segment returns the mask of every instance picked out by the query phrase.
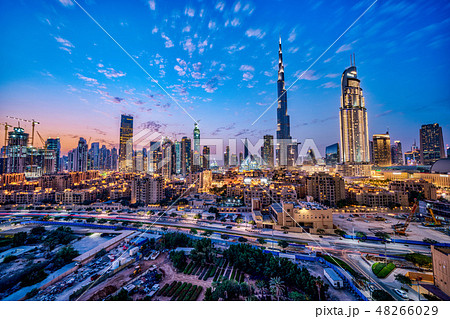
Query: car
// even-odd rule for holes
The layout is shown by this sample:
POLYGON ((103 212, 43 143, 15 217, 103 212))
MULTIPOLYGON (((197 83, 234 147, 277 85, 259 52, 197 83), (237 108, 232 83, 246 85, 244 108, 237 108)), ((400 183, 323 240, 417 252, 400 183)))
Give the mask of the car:
POLYGON ((384 222, 387 224, 391 223, 391 221, 387 220, 384 222))
POLYGON ((408 299, 408 297, 407 293, 402 290, 398 289, 394 289, 394 292, 402 298, 404 299, 408 299))
POLYGON ((353 219, 351 218, 347 218, 347 221, 353 221, 353 219))
POLYGON ((228 229, 232 229, 232 226, 229 225, 225 227, 228 229))

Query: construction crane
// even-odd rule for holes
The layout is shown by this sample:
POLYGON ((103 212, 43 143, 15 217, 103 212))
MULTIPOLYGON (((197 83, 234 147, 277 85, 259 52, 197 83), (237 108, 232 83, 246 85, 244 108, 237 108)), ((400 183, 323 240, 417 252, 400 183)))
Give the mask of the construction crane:
POLYGON ((419 201, 415 200, 414 204, 407 218, 406 219, 405 223, 398 223, 392 226, 394 230, 394 233, 398 235, 402 235, 406 236, 406 231, 412 219, 413 218, 418 206, 418 202, 419 201))
POLYGON ((20 121, 22 121, 32 123, 32 133, 31 146, 34 146, 34 140, 35 126, 36 124, 40 124, 41 123, 33 119, 31 120, 23 119, 15 117, 7 116, 9 118, 14 119, 19 121, 19 128, 20 126, 20 121))
POLYGON ((441 222, 438 220, 436 218, 431 207, 432 206, 427 206, 427 208, 426 208, 428 212, 431 216, 431 218, 427 218, 427 222, 422 224, 425 225, 423 226, 430 227, 441 226, 441 222))
POLYGON ((1 123, 1 125, 4 125, 5 129, 4 146, 4 152, 3 154, 6 158, 6 149, 8 142, 8 128, 13 126, 5 122, 6 123, 1 123))
POLYGON ((47 145, 45 141, 42 137, 38 131, 36 131, 37 134, 42 144, 44 149, 47 149, 47 145))

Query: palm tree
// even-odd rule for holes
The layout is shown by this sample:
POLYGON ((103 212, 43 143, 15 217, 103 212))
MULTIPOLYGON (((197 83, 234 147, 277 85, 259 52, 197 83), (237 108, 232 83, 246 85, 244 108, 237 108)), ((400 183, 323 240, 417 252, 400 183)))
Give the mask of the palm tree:
POLYGON ((266 284, 263 280, 259 280, 257 281, 256 282, 256 287, 258 288, 259 292, 262 297, 264 296, 264 292, 266 285, 266 284))
POLYGON ((271 278, 269 283, 272 294, 274 294, 277 298, 278 302, 280 300, 280 296, 284 290, 283 282, 280 277, 273 277, 275 278, 271 278))
POLYGON ((321 300, 321 288, 322 288, 324 283, 323 282, 321 279, 316 279, 314 282, 316 286, 318 291, 318 296, 320 302, 321 300))

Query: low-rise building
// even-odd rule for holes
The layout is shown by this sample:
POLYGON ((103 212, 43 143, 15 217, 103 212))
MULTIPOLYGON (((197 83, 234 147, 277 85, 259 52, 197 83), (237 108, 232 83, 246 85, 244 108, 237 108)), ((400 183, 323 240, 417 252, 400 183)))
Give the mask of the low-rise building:
POLYGON ((434 285, 437 287, 448 296, 450 296, 450 247, 446 247, 432 246, 431 248, 433 268, 434 280, 434 285))

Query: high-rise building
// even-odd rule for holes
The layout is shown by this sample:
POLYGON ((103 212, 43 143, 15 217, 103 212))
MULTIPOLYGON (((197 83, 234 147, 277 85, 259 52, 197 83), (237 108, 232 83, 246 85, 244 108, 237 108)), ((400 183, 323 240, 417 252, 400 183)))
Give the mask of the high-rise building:
POLYGON ((416 145, 416 144, 415 140, 410 151, 406 152, 405 151, 404 157, 405 155, 405 165, 412 166, 419 165, 420 163, 420 153, 419 149, 416 145))
POLYGON ((377 134, 373 135, 373 151, 374 157, 373 162, 375 165, 382 166, 389 166, 392 164, 391 160, 390 137, 388 133, 384 134, 377 134))
POLYGON ((400 141, 395 141, 393 145, 391 145, 391 154, 392 164, 397 165, 403 165, 403 158, 402 145, 400 141))
POLYGON ((173 143, 171 140, 167 139, 162 143, 162 176, 168 179, 170 179, 172 175, 173 171, 173 162, 172 149, 173 143))
POLYGON ((248 140, 246 137, 244 140, 244 160, 246 160, 247 159, 249 155, 248 144, 248 140))
POLYGON ((111 165, 110 169, 115 171, 118 170, 118 153, 116 148, 115 147, 111 149, 111 165))
POLYGON ((342 93, 341 97, 340 118, 340 154, 342 163, 367 163, 370 161, 367 114, 362 90, 360 86, 360 81, 357 77, 357 68, 352 61, 352 65, 343 72, 341 80, 341 87, 342 93))
POLYGON ((7 173, 24 173, 26 168, 28 145, 29 134, 24 132, 24 129, 20 127, 14 127, 13 131, 9 132, 8 133, 7 168, 7 173))
POLYGON ((89 152, 90 158, 90 169, 97 170, 99 169, 100 159, 100 146, 98 142, 95 142, 91 144, 91 148, 89 152))
POLYGON ((315 201, 319 202, 328 206, 335 206, 337 202, 345 198, 345 184, 343 178, 338 175, 332 175, 322 172, 317 172, 310 175, 306 178, 307 191, 307 195, 312 196, 315 201))
POLYGON ((182 174, 185 178, 191 171, 192 160, 191 153, 191 139, 190 139, 186 136, 182 138, 181 145, 181 156, 182 160, 181 165, 182 174))
POLYGON ((160 201, 164 199, 164 180, 160 177, 145 176, 143 177, 137 176, 132 180, 131 185, 131 203, 137 203, 141 205, 146 205, 159 203, 160 201))
POLYGON ((203 149, 203 159, 202 166, 204 170, 209 170, 210 166, 210 148, 208 146, 204 146, 203 149))
POLYGON ((287 113, 287 92, 285 88, 284 69, 282 56, 281 37, 279 43, 279 65, 277 85, 278 100, 277 115, 277 132, 276 136, 277 140, 276 151, 277 162, 277 166, 288 167, 288 147, 291 143, 290 126, 290 119, 287 113))
POLYGON ((227 145, 224 153, 224 167, 227 168, 229 167, 230 163, 230 147, 228 146, 227 145))
POLYGON ((120 135, 119 154, 119 170, 125 172, 131 172, 133 169, 133 117, 130 115, 126 115, 122 114, 121 117, 120 135))
POLYGON ((441 158, 445 158, 444 145, 443 139, 442 128, 436 123, 432 124, 422 125, 420 132, 420 148, 421 164, 426 165, 431 165, 439 159, 441 158))
POLYGON ((239 166, 242 165, 244 158, 243 154, 241 151, 239 154, 239 166))
POLYGON ((61 167, 60 159, 61 157, 61 149, 60 138, 58 137, 56 138, 49 138, 46 140, 45 147, 48 150, 53 150, 55 154, 55 158, 56 166, 55 168, 56 172, 60 172, 62 170, 61 167))
POLYGON ((181 172, 182 163, 181 148, 182 147, 181 142, 177 141, 175 141, 174 143, 174 147, 175 165, 175 174, 179 175, 181 172))
POLYGON ((201 166, 200 159, 200 130, 197 124, 198 123, 195 123, 193 133, 193 170, 194 172, 199 171, 201 166))
POLYGON ((161 142, 157 141, 151 141, 150 144, 150 149, 148 153, 148 172, 151 174, 160 174, 161 172, 162 157, 161 146, 161 142))
POLYGON ((77 148, 75 150, 76 158, 75 156, 74 163, 74 171, 84 172, 88 170, 88 144, 84 138, 80 137, 77 148))
POLYGON ((327 166, 336 166, 339 162, 340 158, 339 151, 339 145, 340 144, 336 143, 326 147, 325 152, 325 162, 327 166))
POLYGON ((264 140, 262 148, 262 152, 261 154, 263 162, 263 165, 269 168, 273 168, 274 166, 274 155, 273 136, 271 135, 265 135, 263 138, 264 140))

